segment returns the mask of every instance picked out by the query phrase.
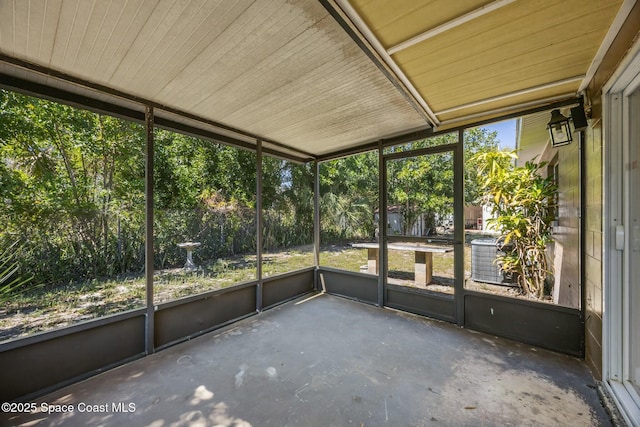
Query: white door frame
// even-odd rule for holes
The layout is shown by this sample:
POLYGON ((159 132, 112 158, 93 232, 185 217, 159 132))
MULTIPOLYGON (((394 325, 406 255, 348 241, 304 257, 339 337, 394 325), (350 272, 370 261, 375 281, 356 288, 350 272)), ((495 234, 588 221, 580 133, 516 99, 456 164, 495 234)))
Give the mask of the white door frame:
POLYGON ((636 43, 603 90, 603 215, 602 219, 603 235, 602 255, 603 263, 603 381, 628 424, 640 427, 640 398, 632 387, 625 385, 630 367, 628 344, 630 339, 630 329, 638 327, 629 323, 630 311, 629 284, 624 282, 628 275, 628 262, 625 262, 625 254, 629 254, 628 222, 629 190, 629 171, 624 165, 624 161, 628 156, 628 149, 631 136, 628 113, 629 95, 640 88, 640 43, 636 43))

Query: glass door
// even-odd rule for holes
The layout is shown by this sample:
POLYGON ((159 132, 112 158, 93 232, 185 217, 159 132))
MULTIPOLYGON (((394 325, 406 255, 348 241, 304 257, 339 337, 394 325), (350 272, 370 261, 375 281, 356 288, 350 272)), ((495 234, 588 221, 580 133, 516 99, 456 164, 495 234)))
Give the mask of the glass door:
POLYGON ((626 371, 625 380, 627 387, 638 406, 640 406, 640 285, 640 200, 637 196, 640 192, 640 89, 636 89, 629 97, 628 110, 630 133, 624 162, 629 175, 625 180, 628 185, 625 200, 625 224, 627 224, 628 241, 623 259, 624 268, 623 279, 626 290, 624 294, 626 302, 624 309, 625 313, 624 326, 625 331, 624 344, 626 348, 623 352, 625 360, 623 363, 626 371))
POLYGON ((387 305, 452 321, 456 321, 454 303, 456 290, 461 282, 457 280, 463 239, 463 224, 456 233, 457 206, 462 206, 462 202, 456 204, 456 198, 462 198, 462 191, 456 191, 460 180, 456 179, 456 160, 460 147, 456 143, 386 154, 384 160, 384 181, 383 204, 385 208, 380 221, 381 228, 385 225, 383 233, 386 253, 384 260, 385 268, 383 272, 387 305))
POLYGON ((603 178, 603 206, 604 249, 603 282, 603 376, 607 387, 625 420, 629 425, 640 425, 640 327, 640 238, 640 125, 640 53, 635 53, 632 59, 606 89, 604 116, 604 133, 603 156, 605 160, 603 178))

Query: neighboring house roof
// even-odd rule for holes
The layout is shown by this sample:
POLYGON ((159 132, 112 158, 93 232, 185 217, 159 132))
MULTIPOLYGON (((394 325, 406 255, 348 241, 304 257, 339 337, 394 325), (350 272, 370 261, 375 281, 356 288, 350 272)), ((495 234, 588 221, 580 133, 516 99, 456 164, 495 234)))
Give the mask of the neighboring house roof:
POLYGON ((517 120, 516 131, 516 148, 518 151, 518 159, 516 164, 521 165, 528 161, 537 157, 539 159, 549 142, 550 138, 547 125, 551 117, 549 111, 538 113, 522 117, 517 120))

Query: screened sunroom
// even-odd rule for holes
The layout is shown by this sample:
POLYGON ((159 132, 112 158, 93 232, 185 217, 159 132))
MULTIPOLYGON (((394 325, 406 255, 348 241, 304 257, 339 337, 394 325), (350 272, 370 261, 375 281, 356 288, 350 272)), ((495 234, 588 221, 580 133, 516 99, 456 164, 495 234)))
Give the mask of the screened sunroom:
POLYGON ((511 0, 449 2, 365 0, 275 1, 0 1, 0 196, 3 200, 0 236, 0 394, 4 402, 0 423, 10 425, 594 425, 639 424, 637 323, 638 287, 634 230, 637 145, 632 121, 640 6, 626 0, 543 2, 511 0))

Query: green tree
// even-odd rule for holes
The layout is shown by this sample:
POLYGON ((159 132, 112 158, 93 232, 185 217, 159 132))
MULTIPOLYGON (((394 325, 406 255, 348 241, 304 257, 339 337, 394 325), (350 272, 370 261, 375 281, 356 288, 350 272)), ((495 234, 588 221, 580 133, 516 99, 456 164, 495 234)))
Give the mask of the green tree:
POLYGON ((378 208, 378 152, 368 152, 331 161, 320 163, 320 204, 322 239, 324 243, 336 243, 364 239, 373 239, 377 225, 374 220, 374 213, 378 208))
POLYGON ((19 242, 16 241, 0 252, 0 302, 10 298, 12 294, 22 290, 23 287, 31 282, 32 277, 25 277, 21 275, 21 266, 16 256, 19 242))
POLYGON ((515 151, 496 151, 478 154, 474 160, 480 165, 479 175, 484 177, 483 182, 485 189, 484 201, 491 209, 494 217, 488 222, 501 233, 503 238, 502 246, 504 254, 499 257, 499 262, 503 271, 514 274, 523 292, 528 295, 538 298, 544 297, 545 282, 549 269, 546 254, 546 246, 551 240, 551 224, 554 219, 556 186, 553 181, 553 177, 543 177, 541 171, 548 163, 535 163, 530 161, 521 167, 514 167, 513 160, 517 157, 515 151))
POLYGON ((480 166, 477 159, 480 154, 492 152, 499 149, 499 142, 496 131, 490 131, 486 128, 478 127, 465 130, 464 135, 464 192, 466 205, 477 205, 481 201, 484 194, 484 183, 482 177, 479 177, 477 172, 480 166))
MULTIPOLYGON (((378 210, 378 153, 374 151, 322 163, 320 176, 321 192, 321 227, 324 242, 340 242, 374 237, 375 222, 373 213, 378 210)), ((453 195, 453 161, 451 152, 446 153, 406 158, 401 160, 389 160, 387 164, 388 205, 398 207, 403 217, 403 233, 410 232, 418 218, 423 217, 427 227, 434 231, 439 221, 452 217, 453 195)), ((465 203, 478 204, 482 194, 482 186, 476 173, 477 165, 473 157, 476 153, 494 151, 498 146, 497 133, 483 128, 473 128, 464 132, 465 184, 465 203)), ((385 149, 387 153, 406 152, 408 156, 414 150, 458 143, 457 134, 445 134, 385 149)))
POLYGON ((177 266, 184 262, 184 252, 175 245, 186 240, 195 240, 202 243, 196 255, 204 259, 213 259, 238 253, 255 252, 255 230, 256 154, 210 141, 159 129, 155 133, 154 205, 155 209, 155 264, 161 269, 177 266))
POLYGON ((265 249, 272 250, 286 248, 294 246, 310 244, 313 240, 313 189, 314 175, 312 163, 299 164, 266 156, 263 160, 263 205, 264 225, 263 236, 265 249))
MULTIPOLYGON (((447 152, 431 154, 388 161, 388 200, 390 206, 398 206, 403 216, 403 234, 409 234, 417 220, 422 217, 425 222, 425 227, 432 232, 445 221, 453 217, 453 197, 454 187, 453 152, 447 152)), ((498 147, 497 133, 483 128, 473 128, 465 131, 463 145, 465 172, 464 192, 466 204, 478 204, 482 194, 482 185, 475 172, 478 166, 474 156, 480 153, 486 153, 494 150, 498 147)), ((458 143, 457 134, 446 134, 394 148, 392 152, 407 152, 418 149, 458 143)))
POLYGON ((6 91, 0 91, 0 155, 3 167, 2 171, 5 228, 0 234, 0 240, 4 245, 16 239, 23 241, 22 256, 40 282, 50 282, 66 278, 95 277, 102 274, 109 274, 118 268, 127 269, 139 260, 137 247, 143 234, 136 231, 123 233, 129 226, 138 227, 141 223, 130 212, 141 206, 134 190, 140 186, 138 178, 144 169, 141 126, 67 106, 6 91), (141 234, 127 246, 123 244, 123 236, 141 234), (118 194, 128 200, 118 199, 118 194))

